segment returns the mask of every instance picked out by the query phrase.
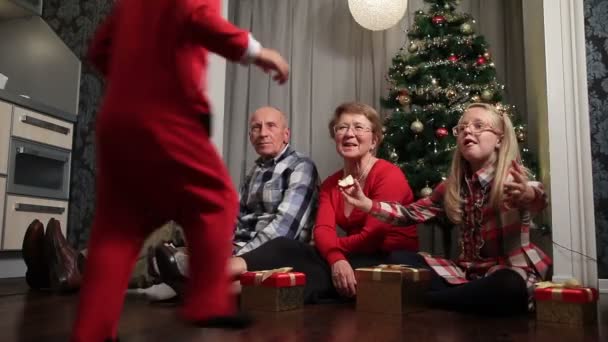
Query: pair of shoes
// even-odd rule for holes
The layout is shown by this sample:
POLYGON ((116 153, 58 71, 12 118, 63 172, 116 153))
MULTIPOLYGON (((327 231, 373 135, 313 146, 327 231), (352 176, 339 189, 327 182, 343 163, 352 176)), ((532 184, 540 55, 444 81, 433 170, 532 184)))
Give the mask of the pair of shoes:
POLYGON ((178 264, 178 253, 183 253, 171 244, 167 243, 163 243, 156 247, 154 255, 155 257, 155 263, 157 267, 160 280, 172 288, 176 293, 179 298, 184 294, 184 285, 187 278, 182 273, 178 264))
POLYGON ((60 292, 71 292, 78 289, 80 286, 85 259, 83 255, 71 247, 66 240, 61 230, 60 222, 52 217, 47 224, 46 232, 41 222, 36 219, 28 226, 24 238, 22 248, 22 252, 24 260, 27 266, 26 279, 29 286, 33 289, 39 289, 50 288, 55 291, 60 292))

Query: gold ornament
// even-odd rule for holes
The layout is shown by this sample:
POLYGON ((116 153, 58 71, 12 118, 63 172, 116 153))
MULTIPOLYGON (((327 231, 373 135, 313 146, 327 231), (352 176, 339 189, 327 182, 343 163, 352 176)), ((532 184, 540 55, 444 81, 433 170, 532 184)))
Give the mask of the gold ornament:
POLYGON ((516 138, 518 142, 522 143, 526 141, 527 139, 527 133, 526 128, 521 125, 519 125, 515 127, 516 138))
POLYGON ((431 78, 431 84, 436 86, 437 84, 438 86, 438 80, 435 78, 431 78))
POLYGON ((489 60, 491 57, 491 55, 489 51, 487 51, 483 53, 483 56, 484 58, 489 60))
POLYGON ((494 96, 494 92, 488 89, 484 90, 483 90, 481 94, 481 99, 483 99, 485 101, 490 101, 492 100, 494 96))
POLYGON ((419 46, 415 41, 411 41, 409 47, 408 45, 408 50, 410 53, 414 53, 418 51, 419 47, 419 46))
POLYGON ((481 99, 479 95, 474 95, 471 97, 471 101, 474 103, 478 103, 481 102, 481 99))
POLYGON ((405 94, 401 94, 397 96, 397 100, 402 106, 406 106, 410 104, 411 104, 411 98, 409 95, 405 94))
POLYGON ((461 23, 460 29, 462 33, 467 35, 473 33, 473 28, 471 23, 470 22, 466 22, 462 24, 461 23))
POLYGON ((398 160, 398 155, 393 149, 390 153, 389 157, 392 162, 397 162, 398 160))
POLYGON ((424 129, 424 124, 418 119, 417 119, 411 124, 410 128, 413 132, 417 134, 422 132, 424 129))
POLYGON ((457 94, 457 92, 453 89, 448 89, 446 93, 446 97, 448 100, 452 100, 456 98, 457 94))
POLYGON ((428 188, 428 185, 426 186, 420 190, 420 193, 421 197, 428 197, 432 195, 433 189, 429 187, 428 188))

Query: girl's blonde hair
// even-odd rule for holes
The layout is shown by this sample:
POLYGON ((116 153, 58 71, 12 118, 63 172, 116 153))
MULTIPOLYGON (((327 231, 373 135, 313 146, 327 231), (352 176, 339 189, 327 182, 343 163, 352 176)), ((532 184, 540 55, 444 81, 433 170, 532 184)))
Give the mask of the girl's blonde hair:
MULTIPOLYGON (((495 106, 484 103, 473 103, 466 107, 465 112, 472 108, 482 108, 491 116, 490 123, 499 135, 502 133, 495 163, 495 175, 492 185, 489 202, 492 208, 501 208, 503 201, 503 188, 504 182, 509 173, 512 160, 520 160, 519 148, 512 122, 507 113, 499 112, 495 106)), ((467 162, 462 156, 458 148, 456 148, 453 156, 449 175, 446 181, 444 200, 444 205, 448 218, 454 223, 458 224, 462 222, 462 210, 463 200, 461 196, 461 188, 464 178, 466 170, 467 162)), ((524 168, 526 176, 529 172, 524 168)))

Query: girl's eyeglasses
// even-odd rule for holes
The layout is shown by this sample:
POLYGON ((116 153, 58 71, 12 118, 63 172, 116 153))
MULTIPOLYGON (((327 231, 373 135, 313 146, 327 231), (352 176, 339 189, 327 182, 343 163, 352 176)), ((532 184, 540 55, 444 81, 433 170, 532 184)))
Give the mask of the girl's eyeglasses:
POLYGON ((452 132, 454 136, 458 136, 464 133, 464 132, 468 127, 472 134, 477 135, 481 134, 482 132, 489 131, 493 132, 497 134, 500 133, 490 125, 482 121, 475 121, 465 124, 460 124, 452 128, 452 132))

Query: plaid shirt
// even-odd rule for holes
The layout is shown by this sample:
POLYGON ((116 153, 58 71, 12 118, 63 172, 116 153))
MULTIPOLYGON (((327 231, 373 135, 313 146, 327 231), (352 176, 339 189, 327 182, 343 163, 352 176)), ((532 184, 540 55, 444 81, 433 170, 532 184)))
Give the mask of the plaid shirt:
MULTIPOLYGON (((529 291, 533 290, 533 284, 545 277, 551 262, 550 258, 529 240, 529 232, 531 221, 531 212, 540 212, 548 203, 541 183, 532 181, 527 183, 534 189, 536 196, 528 208, 496 209, 489 206, 489 196, 494 175, 494 168, 486 168, 466 177, 462 192, 463 204, 463 223, 459 225, 460 239, 459 237, 460 254, 455 263, 449 260, 424 254, 426 262, 441 276, 451 284, 462 284, 505 268, 512 269, 522 276, 527 284, 529 291)), ((441 183, 435 189, 430 197, 423 198, 405 207, 395 203, 373 202, 371 213, 378 218, 396 225, 408 225, 414 222, 421 223, 444 213, 443 202, 445 183, 441 183)))
POLYGON ((268 160, 258 159, 246 177, 240 189, 240 210, 236 227, 234 243, 235 247, 235 254, 239 255, 252 250, 266 242, 278 237, 286 237, 306 242, 310 241, 311 231, 314 222, 319 184, 319 177, 315 166, 312 160, 297 152, 288 145, 278 157, 268 160))

